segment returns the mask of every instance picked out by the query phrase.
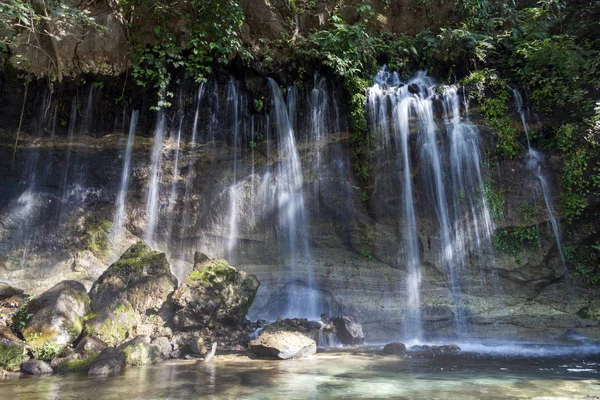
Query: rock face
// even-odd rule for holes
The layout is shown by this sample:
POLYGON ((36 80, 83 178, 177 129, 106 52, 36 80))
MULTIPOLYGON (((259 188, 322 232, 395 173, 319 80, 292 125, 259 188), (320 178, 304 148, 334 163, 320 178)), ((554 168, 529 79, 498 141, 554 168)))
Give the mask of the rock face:
POLYGON ((316 353, 316 344, 314 340, 310 339, 301 332, 295 328, 282 322, 276 322, 266 327, 262 330, 257 338, 249 343, 249 347, 250 351, 263 358, 282 359, 299 358, 314 354, 316 353))
POLYGON ((0 369, 5 369, 11 371, 18 369, 23 357, 25 349, 25 343, 14 335, 8 327, 0 327, 0 369))
POLYGON ((382 354, 386 355, 405 356, 406 354, 406 348, 404 344, 399 342, 391 342, 393 343, 386 344, 382 350, 382 354))
POLYGON ((25 362, 21 366, 21 371, 26 374, 31 375, 39 375, 50 374, 54 372, 52 368, 46 363, 42 361, 33 359, 25 362))
POLYGON ((140 334, 151 334, 160 329, 172 316, 172 307, 169 299, 176 286, 176 278, 172 274, 164 253, 154 252, 144 242, 139 242, 127 250, 120 259, 109 267, 94 284, 90 292, 91 302, 91 318, 85 323, 85 330, 88 335, 94 336, 113 346, 122 343, 126 338, 140 334))
POLYGON ((32 315, 21 332, 27 342, 34 350, 34 354, 38 351, 43 351, 44 346, 57 346, 62 349, 74 341, 82 332, 85 316, 89 309, 89 297, 83 284, 75 281, 62 281, 27 304, 27 312, 32 315))
POLYGON ((173 295, 173 301, 176 307, 174 322, 175 326, 181 329, 195 329, 203 327, 216 327, 220 325, 234 326, 242 323, 253 301, 259 286, 259 281, 255 276, 235 269, 224 260, 214 259, 208 259, 197 253, 195 258, 196 262, 193 269, 173 295))
POLYGON ((111 347, 102 351, 91 365, 87 375, 107 375, 119 373, 125 369, 126 363, 126 359, 123 353, 115 348, 111 347))
POLYGON ((338 317, 332 318, 332 323, 335 325, 337 336, 341 343, 348 345, 358 345, 364 343, 364 336, 361 324, 354 317, 350 316, 340 316, 338 317))

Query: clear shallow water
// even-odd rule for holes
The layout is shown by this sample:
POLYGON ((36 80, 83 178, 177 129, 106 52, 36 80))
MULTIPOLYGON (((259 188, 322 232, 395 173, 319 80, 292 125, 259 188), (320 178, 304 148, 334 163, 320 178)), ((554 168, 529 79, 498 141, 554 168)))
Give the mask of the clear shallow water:
POLYGON ((600 396, 600 355, 574 355, 558 357, 495 356, 466 353, 451 356, 425 357, 414 355, 407 359, 380 356, 370 351, 358 350, 353 352, 328 351, 306 359, 281 361, 250 360, 245 358, 227 357, 208 364, 190 361, 173 361, 153 366, 129 368, 123 375, 104 378, 92 378, 78 374, 55 375, 46 377, 11 378, 0 381, 0 399, 152 399, 326 399, 334 398, 355 399, 501 399, 584 398, 588 396, 600 396))

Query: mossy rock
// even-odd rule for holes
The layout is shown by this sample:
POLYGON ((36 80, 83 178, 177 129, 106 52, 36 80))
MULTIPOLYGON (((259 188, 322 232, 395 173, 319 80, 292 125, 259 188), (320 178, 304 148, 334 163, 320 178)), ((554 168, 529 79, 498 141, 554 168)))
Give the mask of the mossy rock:
POLYGON ((87 372, 92 364, 93 364, 97 357, 98 356, 94 355, 83 358, 65 361, 66 362, 61 363, 57 370, 60 372, 87 372))
POLYGON ((104 309, 102 313, 98 314, 89 314, 86 318, 84 331, 87 335, 94 336, 111 346, 115 346, 126 340, 130 333, 139 322, 138 316, 129 302, 125 300, 121 300, 104 309))
POLYGON ((72 343, 81 334, 85 316, 89 310, 89 299, 85 287, 78 281, 62 281, 51 288, 38 297, 30 301, 27 306, 27 313, 31 315, 21 332, 28 345, 39 359, 47 360, 57 355, 65 347, 72 343))
POLYGON ((125 356, 126 364, 128 366, 136 366, 152 364, 162 361, 162 357, 159 349, 148 342, 144 336, 138 336, 137 337, 119 346, 118 350, 122 352, 125 356))
POLYGON ((127 338, 127 334, 135 325, 141 325, 156 330, 163 326, 172 316, 172 308, 170 297, 176 287, 177 280, 170 270, 169 264, 164 253, 152 251, 149 246, 142 242, 138 242, 130 248, 97 279, 90 292, 91 302, 91 313, 87 318, 85 333, 98 337, 114 347, 127 338))
POLYGON ((25 343, 16 337, 8 327, 0 327, 0 369, 5 369, 11 371, 18 370, 22 361, 25 349, 25 343))
POLYGON ((85 231, 83 238, 86 248, 97 256, 103 256, 107 251, 109 247, 109 236, 112 225, 111 221, 104 220, 88 226, 85 231))
POLYGON ((173 295, 173 301, 176 307, 174 322, 176 326, 182 329, 195 329, 203 327, 211 327, 216 328, 225 325, 235 326, 242 323, 253 301, 260 284, 255 276, 237 270, 222 259, 209 259, 198 252, 195 257, 195 265, 193 269, 173 295))

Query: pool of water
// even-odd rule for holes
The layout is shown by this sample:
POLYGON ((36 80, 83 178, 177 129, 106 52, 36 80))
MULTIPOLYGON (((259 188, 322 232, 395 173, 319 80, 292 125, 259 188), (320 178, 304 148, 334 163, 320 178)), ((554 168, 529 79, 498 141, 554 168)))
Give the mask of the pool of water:
POLYGON ((151 366, 129 368, 122 375, 99 378, 82 374, 67 374, 42 377, 16 377, 0 380, 0 399, 258 399, 328 399, 333 398, 356 399, 525 399, 576 398, 600 399, 600 371, 600 353, 588 353, 577 351, 556 356, 546 356, 542 353, 512 354, 463 352, 459 354, 435 357, 413 353, 407 358, 386 357, 378 355, 376 350, 363 348, 351 350, 332 349, 304 359, 280 361, 252 360, 242 356, 219 356, 210 364, 193 361, 171 361, 151 366))

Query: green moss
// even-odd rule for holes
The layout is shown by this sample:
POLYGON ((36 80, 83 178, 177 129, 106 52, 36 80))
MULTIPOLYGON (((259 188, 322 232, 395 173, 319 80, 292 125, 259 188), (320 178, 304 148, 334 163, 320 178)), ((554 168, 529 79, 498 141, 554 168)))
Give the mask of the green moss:
POLYGON ((205 286, 213 286, 225 282, 231 282, 237 280, 240 274, 236 269, 230 266, 224 260, 211 260, 209 265, 204 264, 201 268, 192 270, 187 279, 190 283, 196 283, 205 286))
POLYGON ((132 246, 114 263, 103 273, 97 284, 102 284, 103 280, 113 276, 118 276, 128 278, 132 276, 142 276, 145 272, 149 274, 159 274, 166 273, 170 274, 170 268, 165 254, 153 251, 144 242, 140 241, 132 246))
POLYGON ((113 310, 105 315, 95 315, 87 320, 84 330, 89 336, 95 336, 112 346, 119 344, 126 339, 128 331, 132 329, 137 322, 137 316, 131 305, 127 302, 118 302, 113 310))
POLYGON ((517 255, 525 246, 534 246, 539 248, 541 245, 539 234, 535 226, 522 226, 511 229, 500 229, 496 234, 494 238, 494 246, 497 251, 513 255, 517 255))
POLYGON ((112 226, 111 221, 103 220, 99 222, 91 225, 87 227, 83 239, 87 249, 91 251, 97 256, 101 256, 105 254, 109 247, 108 238, 109 233, 112 226))
POLYGON ((8 344, 0 342, 0 368, 5 369, 10 371, 18 369, 22 361, 24 349, 23 347, 16 344, 8 344))
POLYGON ((66 361, 61 364, 58 369, 61 372, 87 372, 97 357, 95 354, 94 356, 90 356, 82 359, 76 360, 66 361))

